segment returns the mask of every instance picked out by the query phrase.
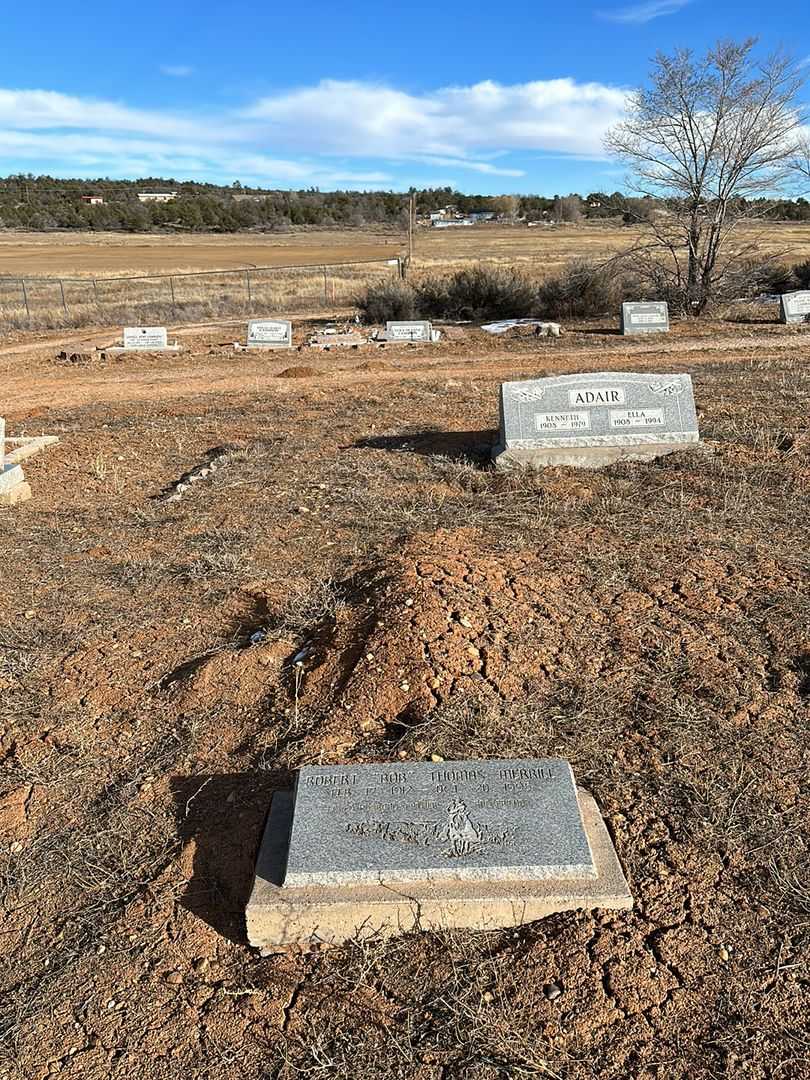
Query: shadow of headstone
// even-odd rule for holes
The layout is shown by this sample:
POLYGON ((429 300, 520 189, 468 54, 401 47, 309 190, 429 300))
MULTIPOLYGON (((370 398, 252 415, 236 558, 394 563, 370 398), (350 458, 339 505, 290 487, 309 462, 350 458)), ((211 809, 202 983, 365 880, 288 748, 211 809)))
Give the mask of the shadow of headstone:
POLYGON ((245 929, 245 908, 253 883, 256 859, 273 791, 291 788, 292 780, 287 772, 259 772, 247 774, 222 774, 174 777, 171 784, 178 822, 178 832, 185 849, 190 842, 194 844, 192 872, 181 905, 199 917, 225 938, 237 944, 247 944, 245 929))

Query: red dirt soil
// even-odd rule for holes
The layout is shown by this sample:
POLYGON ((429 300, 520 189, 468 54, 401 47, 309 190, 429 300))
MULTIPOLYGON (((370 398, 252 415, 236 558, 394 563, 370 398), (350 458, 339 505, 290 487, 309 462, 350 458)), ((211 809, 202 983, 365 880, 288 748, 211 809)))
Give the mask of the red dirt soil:
POLYGON ((328 1077, 500 1080, 513 1077, 785 1080, 810 1075, 808 1039, 810 589, 808 573, 810 338, 766 325, 746 334, 717 323, 637 345, 588 324, 559 341, 492 341, 474 330, 434 348, 386 348, 385 357, 313 353, 310 377, 278 378, 288 360, 229 353, 222 326, 192 331, 180 358, 140 357, 79 369, 51 363, 68 338, 24 341, 6 355, 9 433, 58 432, 62 442, 24 465, 34 500, 2 515, 0 666, 0 888, 6 996, 0 1015, 4 1075, 21 1078, 328 1077), (636 901, 631 913, 566 913, 512 931, 406 935, 393 941, 261 958, 245 944, 243 913, 269 797, 304 763, 542 756, 565 756, 604 812, 636 901), (487 467, 500 381, 540 373, 613 368, 692 372, 705 446, 645 464, 501 476, 487 467), (223 445, 228 459, 169 506, 157 496, 223 445))

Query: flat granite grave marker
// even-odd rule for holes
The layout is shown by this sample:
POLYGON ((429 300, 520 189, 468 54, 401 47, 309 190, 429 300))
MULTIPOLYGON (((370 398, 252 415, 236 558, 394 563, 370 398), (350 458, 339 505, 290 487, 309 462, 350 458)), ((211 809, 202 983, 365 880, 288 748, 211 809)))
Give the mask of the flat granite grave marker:
POLYGON ((537 467, 564 465, 597 468, 622 459, 649 460, 699 442, 698 424, 690 375, 648 374, 620 372, 600 372, 505 383, 500 387, 500 436, 492 455, 498 468, 522 465, 537 467))
POLYGON ((292 347, 292 323, 288 320, 252 320, 248 322, 247 349, 285 349, 292 347))
POLYGON ((782 294, 780 298, 780 321, 785 324, 810 323, 810 291, 805 290, 782 294))
POLYGON ((644 334, 669 331, 669 323, 668 306, 666 302, 626 302, 622 304, 620 326, 622 335, 635 334, 644 334))
POLYGON ((148 352, 180 352, 180 347, 176 342, 169 345, 166 327, 123 327, 122 345, 105 348, 103 352, 116 354, 126 352, 135 352, 139 351, 148 352))
POLYGON ((557 911, 594 907, 623 908, 633 904, 612 843, 593 799, 576 788, 569 763, 558 759, 538 759, 305 767, 298 775, 295 791, 275 793, 257 864, 254 886, 245 916, 250 943, 265 950, 318 940, 331 942, 421 928, 470 927, 488 929, 531 921, 557 911))

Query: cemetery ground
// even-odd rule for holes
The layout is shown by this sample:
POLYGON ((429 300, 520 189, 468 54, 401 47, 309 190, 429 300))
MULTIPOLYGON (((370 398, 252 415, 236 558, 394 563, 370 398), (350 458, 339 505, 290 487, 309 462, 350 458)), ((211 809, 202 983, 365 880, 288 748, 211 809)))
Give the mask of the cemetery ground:
POLYGON ((568 327, 560 340, 453 327, 438 345, 236 355, 222 343, 243 338, 245 323, 173 329, 185 352, 58 364, 56 352, 88 340, 77 332, 15 336, 0 349, 9 435, 56 433, 62 442, 25 463, 34 499, 1 515, 0 650, 0 897, 3 935, 2 1074, 16 1078, 325 1077, 497 1080, 526 1077, 786 1080, 810 1075, 809 999, 810 877, 808 793, 810 330, 776 325, 761 308, 746 322, 677 323, 668 337, 621 339, 614 319, 568 327), (633 911, 561 914, 514 930, 409 934, 392 940, 260 957, 245 944, 244 908, 269 797, 303 764, 561 755, 599 803, 635 895, 633 911), (494 472, 488 465, 501 381, 600 369, 691 373, 704 444, 647 464, 620 463, 601 471, 494 472), (170 504, 161 498, 185 472, 214 458, 220 467, 170 504))

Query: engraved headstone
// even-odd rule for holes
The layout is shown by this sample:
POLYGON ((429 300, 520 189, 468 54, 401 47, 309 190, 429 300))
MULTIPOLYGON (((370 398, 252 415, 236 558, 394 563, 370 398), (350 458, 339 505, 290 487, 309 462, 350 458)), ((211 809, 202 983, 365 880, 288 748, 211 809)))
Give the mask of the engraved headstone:
POLYGON ((292 347, 292 323, 287 320, 253 320, 248 322, 247 348, 270 349, 280 349, 292 347))
POLYGON ((103 352, 113 354, 132 352, 179 352, 181 347, 176 343, 168 344, 166 327, 123 327, 122 344, 103 348, 103 352))
POLYGON ((360 935, 421 927, 472 926, 487 928, 521 923, 557 911, 580 907, 629 907, 632 902, 608 834, 593 800, 576 788, 569 763, 558 759, 535 759, 306 767, 299 772, 294 793, 276 793, 258 860, 253 892, 247 910, 248 937, 255 946, 272 947, 319 938, 333 942, 360 935))
POLYGON ((810 290, 806 290, 782 294, 780 298, 780 321, 786 324, 805 323, 810 322, 810 290))
POLYGON ((606 372, 562 376, 500 385, 500 438, 492 454, 499 468, 522 464, 536 467, 559 465, 599 467, 621 459, 648 460, 700 441, 691 378, 682 374, 606 372))
POLYGON ((409 341, 430 342, 434 341, 434 333, 431 322, 427 321, 387 321, 384 338, 388 341, 409 341))
POLYGON ((669 323, 668 306, 666 302, 627 302, 622 304, 621 311, 621 333, 625 335, 632 334, 644 334, 669 331, 669 323))
POLYGON ((293 885, 355 883, 404 882, 441 879, 534 878, 595 876, 593 863, 581 819, 571 769, 565 760, 428 764, 422 763, 349 769, 338 767, 306 767, 298 775, 295 812, 284 883, 293 885), (533 825, 538 819, 546 823, 540 832, 533 825))
POLYGON ((168 345, 167 331, 165 327, 123 327, 123 347, 128 350, 136 350, 165 349, 168 345))

